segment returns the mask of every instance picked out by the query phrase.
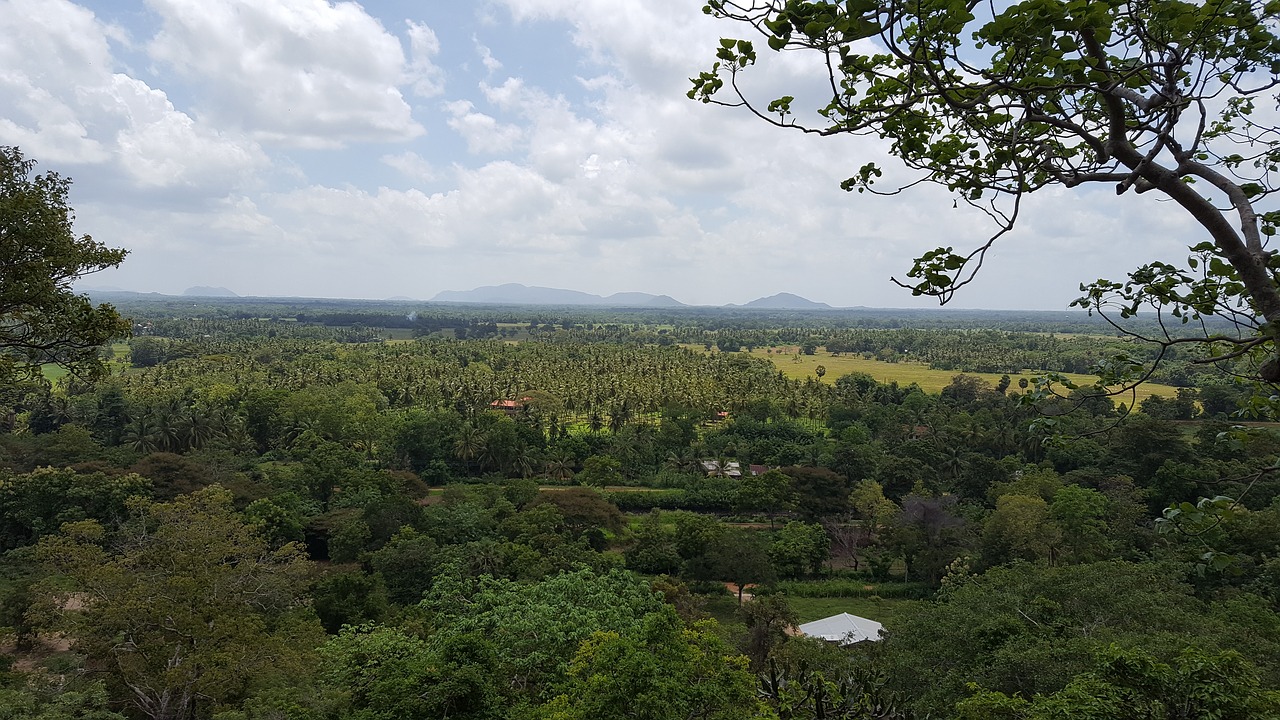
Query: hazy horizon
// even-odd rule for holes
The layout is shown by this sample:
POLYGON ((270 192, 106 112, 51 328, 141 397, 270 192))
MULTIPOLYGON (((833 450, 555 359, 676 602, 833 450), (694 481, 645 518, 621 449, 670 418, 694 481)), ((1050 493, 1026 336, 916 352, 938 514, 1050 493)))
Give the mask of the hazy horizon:
MULTIPOLYGON (((868 160, 883 163, 887 181, 908 179, 875 138, 817 138, 773 128, 746 113, 688 101, 689 78, 710 67, 720 37, 745 31, 703 16, 699 3, 664 0, 627 4, 557 0, 489 0, 471 5, 384 0, 361 5, 317 0, 0 0, 0 98, 0 144, 14 144, 45 168, 72 177, 78 231, 131 252, 123 266, 84 281, 176 295, 195 285, 225 286, 242 295, 410 297, 511 282, 607 295, 628 290, 665 294, 690 304, 719 306, 788 291, 835 306, 933 307, 888 280, 906 275, 913 257, 940 245, 975 248, 991 230, 984 217, 937 188, 919 188, 891 199, 842 192, 838 184, 868 160)), ((995 245, 978 280, 955 297, 958 308, 1063 309, 1078 296, 1079 283, 1122 274, 1152 259, 1179 261, 1201 237, 1192 221, 1151 197, 1054 188, 1026 199, 1019 228, 995 245)), ((802 117, 820 104, 822 71, 795 55, 767 55, 749 79, 760 98, 792 94, 802 117)))

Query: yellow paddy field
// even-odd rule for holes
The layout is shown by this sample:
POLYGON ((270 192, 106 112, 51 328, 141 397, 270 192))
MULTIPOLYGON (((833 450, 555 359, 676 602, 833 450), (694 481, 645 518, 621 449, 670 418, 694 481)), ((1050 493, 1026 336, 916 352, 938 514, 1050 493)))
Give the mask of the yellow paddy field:
MULTIPOLYGON (((945 387, 959 371, 936 370, 923 363, 913 362, 888 363, 877 360, 870 360, 854 354, 833 355, 821 350, 811 356, 800 354, 797 358, 798 348, 757 348, 749 354, 771 360, 786 377, 798 379, 817 378, 816 369, 820 364, 827 370, 821 382, 832 383, 843 375, 855 372, 865 373, 881 383, 896 381, 901 385, 918 384, 926 393, 937 393, 945 387)), ((1148 382, 1137 389, 1136 403, 1152 395, 1174 397, 1177 388, 1148 382)), ((1090 385, 1097 379, 1092 376, 1067 373, 1067 377, 1082 385, 1090 385)), ((1029 382, 1036 373, 1031 371, 1011 375, 1011 389, 1018 390, 1018 378, 1027 378, 1029 382)), ((995 385, 1002 375, 998 373, 964 373, 982 378, 995 385)), ((1117 403, 1130 401, 1128 395, 1115 398, 1117 403)))

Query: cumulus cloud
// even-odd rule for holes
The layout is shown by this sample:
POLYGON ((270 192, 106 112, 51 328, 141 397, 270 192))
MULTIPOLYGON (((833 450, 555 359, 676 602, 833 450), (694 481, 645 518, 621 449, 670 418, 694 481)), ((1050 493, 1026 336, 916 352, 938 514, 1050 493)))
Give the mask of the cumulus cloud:
POLYGON ((407 151, 399 154, 384 155, 380 159, 382 163, 400 172, 403 176, 411 181, 425 183, 432 182, 438 179, 438 174, 432 164, 415 152, 407 151))
POLYGON ((147 47, 152 58, 174 69, 201 90, 200 113, 224 125, 241 128, 261 140, 306 147, 333 147, 354 141, 394 141, 415 138, 424 132, 397 86, 404 78, 412 76, 416 92, 436 92, 441 78, 430 63, 435 35, 424 25, 409 24, 415 55, 413 66, 408 66, 400 41, 354 2, 331 4, 325 0, 147 0, 162 21, 162 28, 147 47))
POLYGON ((470 152, 478 154, 498 154, 512 150, 522 137, 523 133, 518 126, 500 123, 490 115, 474 111, 474 106, 470 101, 460 100, 444 104, 450 116, 447 122, 449 126, 464 138, 470 152))
POLYGON ((205 185, 231 187, 247 183, 246 173, 266 164, 266 158, 256 146, 228 141, 217 132, 200 127, 187 115, 177 111, 163 92, 148 87, 145 83, 121 74, 115 74, 110 85, 101 88, 104 101, 126 113, 132 122, 115 136, 122 165, 142 188, 205 185))
POLYGON ((200 124, 174 106, 165 93, 136 78, 116 72, 108 38, 121 38, 121 29, 99 21, 90 11, 62 0, 11 0, 0 5, 0 65, 0 87, 14 106, 0 121, 0 142, 19 145, 30 156, 52 165, 105 165, 137 190, 180 189, 216 197, 248 181, 248 173, 267 164, 266 156, 254 142, 200 124))
POLYGON ((67 2, 34 0, 8 0, 0 6, 0 64, 0 94, 9 106, 0 122, 0 141, 21 146, 32 156, 51 162, 101 163, 111 155, 99 138, 92 137, 80 111, 79 88, 90 88, 103 84, 112 64, 104 26, 90 11, 67 2))
MULTIPOLYGON (((990 232, 981 215, 952 207, 946 191, 925 187, 891 200, 844 193, 837 184, 860 164, 886 154, 877 138, 818 138, 778 130, 739 110, 702 105, 684 98, 689 78, 710 63, 719 37, 738 29, 708 19, 683 0, 589 4, 574 0, 510 0, 444 10, 420 3, 409 21, 349 2, 318 0, 144 0, 95 6, 129 24, 129 32, 65 0, 0 0, 0 142, 15 142, 48 163, 71 163, 78 185, 133 192, 132 206, 94 197, 76 204, 86 229, 108 242, 136 249, 120 275, 94 279, 137 289, 179 292, 188 285, 216 283, 244 293, 429 297, 439 290, 511 281, 575 288, 605 294, 620 290, 662 291, 687 302, 740 302, 785 289, 834 304, 928 305, 889 284, 921 252, 941 245, 974 246, 990 232), (135 25, 145 1, 157 26, 135 25), (545 50, 567 30, 574 45, 545 50), (416 141, 428 124, 437 142, 416 141), (201 202, 166 202, 181 192, 201 202)), ((1108 274, 1092 257, 1160 256, 1154 236, 1182 237, 1189 229, 1158 204, 1064 193, 1039 195, 1025 204, 1024 225, 996 248, 981 280, 955 301, 961 306, 1062 307, 1080 278, 1108 274)), ((752 69, 749 80, 759 97, 818 95, 821 78, 792 53, 752 69)), ((885 179, 907 177, 888 160, 885 179)))
POLYGON ((410 38, 411 58, 408 70, 408 75, 416 95, 423 97, 432 97, 444 92, 445 71, 434 63, 434 57, 440 53, 440 43, 434 31, 425 24, 406 21, 410 38))
POLYGON ((494 57, 490 48, 480 43, 477 39, 473 37, 473 42, 475 45, 477 54, 481 57, 481 61, 487 72, 491 74, 496 72, 503 67, 502 63, 494 57))

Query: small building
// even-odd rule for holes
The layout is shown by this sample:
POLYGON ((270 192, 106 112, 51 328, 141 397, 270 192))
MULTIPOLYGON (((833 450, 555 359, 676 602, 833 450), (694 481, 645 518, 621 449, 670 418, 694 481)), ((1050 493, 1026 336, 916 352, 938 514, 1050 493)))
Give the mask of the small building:
POLYGON ((502 399, 496 400, 490 403, 490 409, 499 411, 509 416, 515 416, 524 410, 527 402, 533 398, 523 397, 518 400, 508 399, 502 399))
POLYGON ((865 618, 847 613, 842 613, 800 625, 798 629, 803 635, 837 643, 843 646, 865 641, 879 641, 884 630, 881 623, 865 618))
POLYGON ((715 477, 725 477, 740 478, 742 475, 741 464, 737 461, 725 461, 722 468, 721 461, 712 459, 700 461, 701 467, 708 476, 715 477))

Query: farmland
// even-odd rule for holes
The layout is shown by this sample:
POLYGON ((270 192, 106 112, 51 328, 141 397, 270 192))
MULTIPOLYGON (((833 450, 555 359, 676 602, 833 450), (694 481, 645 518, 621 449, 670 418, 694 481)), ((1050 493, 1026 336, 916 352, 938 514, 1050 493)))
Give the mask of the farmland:
MULTIPOLYGON (((831 383, 841 376, 852 373, 865 373, 881 383, 895 382, 901 385, 915 384, 927 393, 938 393, 951 382, 958 372, 935 369, 923 362, 909 361, 887 362, 849 354, 833 354, 822 349, 812 355, 801 354, 799 346, 773 348, 754 348, 749 354, 768 359, 788 378, 797 379, 815 378, 822 382, 831 383), (826 370, 820 379, 816 372, 819 365, 826 370)), ((1175 387, 1154 383, 1146 383, 1136 389, 1136 403, 1151 396, 1172 397, 1176 391, 1175 387)), ((999 383, 1004 373, 966 372, 994 386, 999 383)), ((1079 373, 1063 373, 1069 380, 1083 386, 1091 385, 1097 378, 1079 373)), ((1020 373, 1007 373, 1014 387, 1024 378, 1030 383, 1037 373, 1025 370, 1020 373)), ((1132 402, 1127 394, 1117 398, 1117 402, 1132 402)))
MULTIPOLYGON (((0 434, 0 547, 17 558, 0 582, 0 608, 51 601, 64 588, 104 588, 69 625, 49 614, 20 614, 9 632, 40 647, 72 635, 77 642, 56 667, 95 668, 112 683, 133 682, 149 668, 114 665, 122 632, 165 658, 189 640, 219 648, 204 662, 234 683, 217 687, 218 717, 240 719, 273 702, 334 704, 316 717, 348 717, 364 695, 364 671, 380 676, 408 656, 418 716, 454 715, 454 687, 431 668, 473 680, 492 713, 513 705, 549 714, 549 695, 572 680, 574 664, 600 642, 650 662, 653 644, 726 658, 723 672, 755 699, 757 672, 820 673, 876 696, 945 718, 980 671, 1001 687, 1089 672, 1084 661, 1118 642, 1164 654, 1199 642, 1237 652, 1269 683, 1280 661, 1261 603, 1269 571, 1266 562, 1242 562, 1233 575, 1196 574, 1206 550, 1192 535, 1157 533, 1152 520, 1166 506, 1203 494, 1241 496, 1243 512, 1224 515, 1218 548, 1244 559, 1277 520, 1280 482, 1255 469, 1274 465, 1277 440, 1263 427, 1234 437, 1226 409, 1244 392, 1177 356, 1157 370, 1181 386, 1142 386, 1138 411, 1126 417, 1107 400, 1022 402, 1024 373, 983 370, 1004 363, 1080 369, 1125 345, 1098 333, 1032 330, 859 326, 867 317, 563 309, 390 307, 369 303, 239 300, 172 303, 162 299, 120 304, 147 333, 110 348, 109 375, 93 382, 50 372, 16 399, 12 432, 0 434), (795 636, 797 624, 847 612, 883 623, 889 634, 877 645, 842 648, 795 636), (1013 660, 988 672, 964 664, 1001 627, 995 653, 1013 660), (1036 654, 1048 639, 1074 648, 1067 658, 1036 654), (864 681, 868 667, 904 680, 864 681), (376 667, 352 663, 370 652, 381 657, 376 667), (229 588, 212 602, 203 587, 229 588), (742 604, 726 587, 748 587, 742 604), (176 636, 145 631, 173 625, 176 636)), ((101 707, 128 701, 117 685, 85 679, 101 707)), ((45 662, 39 650, 21 656, 21 668, 45 662)), ((149 682, 183 682, 160 671, 149 682)))

